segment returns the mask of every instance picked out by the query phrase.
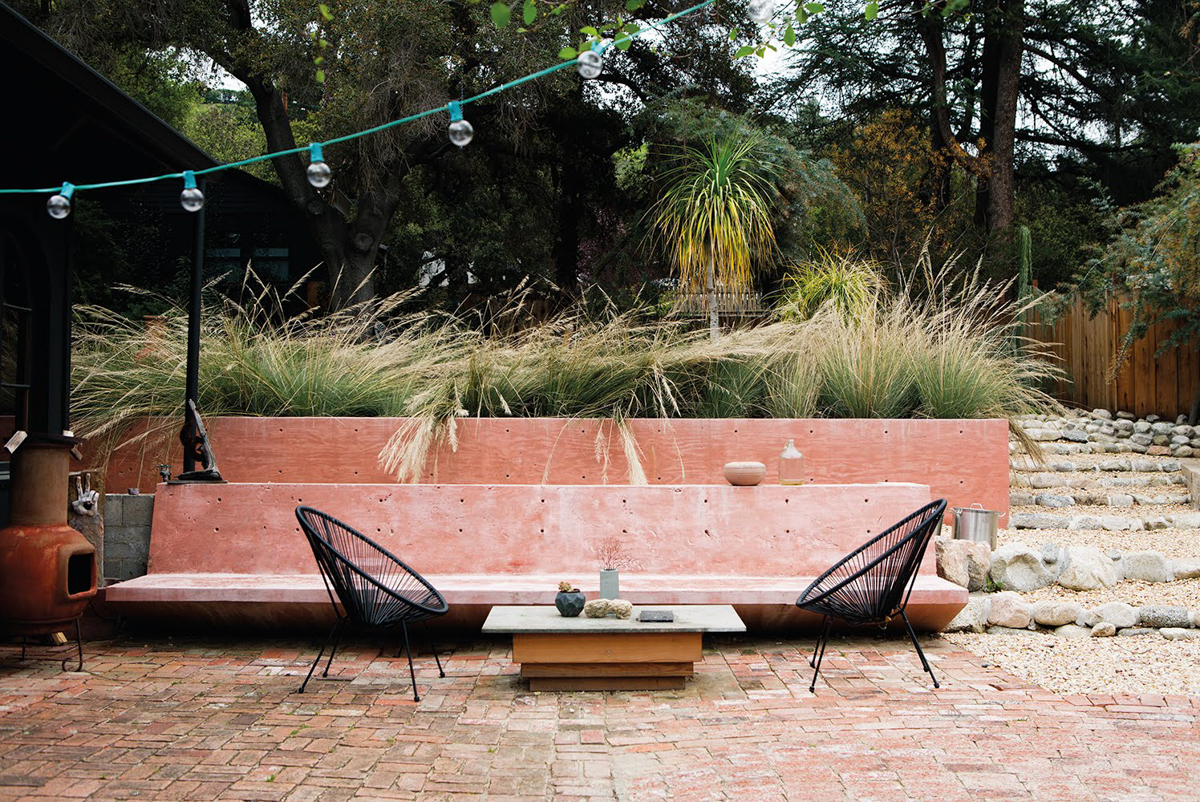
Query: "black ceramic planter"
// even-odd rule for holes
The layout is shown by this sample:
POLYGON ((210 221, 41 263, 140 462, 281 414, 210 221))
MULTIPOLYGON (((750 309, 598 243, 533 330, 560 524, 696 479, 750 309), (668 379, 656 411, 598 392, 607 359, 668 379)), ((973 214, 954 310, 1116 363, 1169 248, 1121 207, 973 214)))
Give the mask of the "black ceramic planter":
POLYGON ((586 600, 585 595, 580 591, 567 592, 559 591, 554 602, 561 615, 565 617, 577 617, 583 610, 586 600))

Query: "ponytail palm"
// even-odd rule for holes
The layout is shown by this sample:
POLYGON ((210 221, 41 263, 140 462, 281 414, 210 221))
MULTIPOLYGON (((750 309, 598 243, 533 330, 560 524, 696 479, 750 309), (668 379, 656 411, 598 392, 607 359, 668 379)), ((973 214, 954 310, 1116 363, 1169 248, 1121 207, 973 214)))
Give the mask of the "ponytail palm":
POLYGON ((664 249, 684 291, 708 291, 711 334, 716 338, 718 323, 715 294, 717 282, 732 290, 749 289, 754 267, 769 259, 776 249, 771 220, 773 188, 766 177, 770 167, 758 156, 764 140, 759 136, 710 140, 701 148, 685 147, 663 175, 665 190, 648 213, 656 233, 656 243, 664 249))

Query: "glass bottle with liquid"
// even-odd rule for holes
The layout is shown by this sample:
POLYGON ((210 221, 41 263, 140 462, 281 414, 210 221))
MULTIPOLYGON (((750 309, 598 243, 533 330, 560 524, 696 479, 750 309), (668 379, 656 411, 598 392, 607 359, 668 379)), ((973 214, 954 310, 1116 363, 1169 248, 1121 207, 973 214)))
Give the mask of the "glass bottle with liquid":
POLYGON ((794 440, 789 439, 779 458, 779 481, 781 485, 802 485, 805 481, 805 459, 802 453, 794 447, 794 440))

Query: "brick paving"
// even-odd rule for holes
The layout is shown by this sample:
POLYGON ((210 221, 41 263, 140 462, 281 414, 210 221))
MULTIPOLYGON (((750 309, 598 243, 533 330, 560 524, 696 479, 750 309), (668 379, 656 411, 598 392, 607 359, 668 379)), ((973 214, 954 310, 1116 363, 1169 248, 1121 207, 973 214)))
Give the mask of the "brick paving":
POLYGON ((722 639, 708 646, 697 676, 684 691, 530 694, 515 675, 503 641, 463 641, 454 645, 443 680, 426 656, 419 660, 422 702, 412 702, 406 663, 369 641, 354 642, 335 662, 329 680, 315 679, 304 696, 294 692, 317 646, 302 642, 134 639, 88 643, 86 673, 61 673, 56 661, 19 659, 19 648, 0 646, 0 799, 195 799, 199 800, 490 799, 973 799, 977 798, 1098 799, 1196 798, 1200 784, 1200 697, 1063 696, 1028 684, 943 641, 931 639, 928 652, 944 687, 933 691, 906 641, 859 638, 831 642, 816 695, 809 694, 808 640, 722 639))

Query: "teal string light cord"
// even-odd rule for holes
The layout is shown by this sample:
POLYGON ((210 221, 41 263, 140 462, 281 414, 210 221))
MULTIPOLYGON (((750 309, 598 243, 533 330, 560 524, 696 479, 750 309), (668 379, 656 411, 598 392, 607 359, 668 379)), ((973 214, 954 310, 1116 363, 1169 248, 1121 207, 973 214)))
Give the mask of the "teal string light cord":
MULTIPOLYGON (((313 152, 312 146, 321 147, 350 141, 418 120, 433 115, 450 111, 451 105, 447 104, 375 126, 361 131, 312 144, 223 164, 201 170, 176 172, 156 176, 100 183, 71 185, 74 192, 146 184, 166 180, 177 180, 192 176, 200 176, 249 165, 283 156, 313 152)), ((459 108, 575 65, 575 59, 571 59, 497 86, 466 99, 456 102, 459 108)), ((678 12, 633 33, 625 33, 610 42, 597 45, 593 49, 602 54, 610 45, 627 42, 711 5, 715 0, 704 1, 678 12)), ((36 194, 57 193, 63 190, 61 186, 42 188, 0 188, 0 194, 36 194)))

